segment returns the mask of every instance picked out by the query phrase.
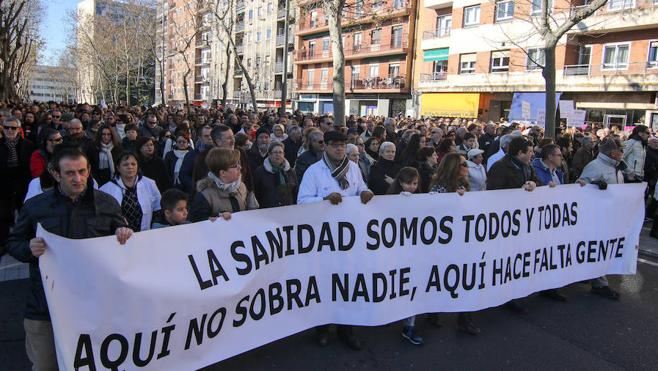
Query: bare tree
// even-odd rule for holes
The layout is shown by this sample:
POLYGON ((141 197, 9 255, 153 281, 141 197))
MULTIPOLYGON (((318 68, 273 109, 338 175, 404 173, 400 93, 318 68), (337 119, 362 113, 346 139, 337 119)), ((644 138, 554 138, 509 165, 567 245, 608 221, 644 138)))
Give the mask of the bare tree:
POLYGON ((576 4, 577 0, 573 2, 569 2, 566 8, 555 8, 551 10, 553 6, 553 0, 541 0, 541 12, 537 17, 527 13, 517 12, 514 17, 532 24, 533 32, 522 37, 507 35, 507 39, 526 53, 533 64, 541 68, 545 84, 545 136, 552 139, 555 135, 556 113, 556 62, 555 51, 560 40, 566 33, 583 20, 589 17, 606 4, 608 0, 593 0, 576 4), (544 61, 535 60, 522 43, 520 39, 526 40, 537 34, 543 42, 544 61))
MULTIPOLYGON (((244 65, 243 61, 239 58, 236 43, 235 43, 233 30, 234 0, 229 0, 225 3, 221 5, 219 1, 215 2, 215 6, 211 12, 215 19, 217 24, 227 36, 228 43, 234 55, 236 56, 234 60, 237 66, 242 72, 249 91, 253 110, 257 113, 258 109, 253 80, 248 70, 244 65)), ((228 68, 228 60, 227 62, 227 70, 228 68)))
POLYGON ((38 35, 39 16, 42 12, 40 0, 0 0, 0 101, 16 101, 28 95, 29 70, 36 64, 38 48, 42 45, 38 35))

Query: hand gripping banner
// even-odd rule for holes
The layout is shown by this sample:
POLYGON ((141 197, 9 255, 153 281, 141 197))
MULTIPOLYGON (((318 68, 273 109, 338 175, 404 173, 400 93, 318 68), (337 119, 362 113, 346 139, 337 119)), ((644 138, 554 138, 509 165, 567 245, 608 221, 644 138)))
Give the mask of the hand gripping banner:
POLYGON ((337 207, 326 202, 236 213, 230 221, 217 220, 137 233, 123 247, 114 236, 82 240, 68 240, 39 229, 49 248, 39 261, 54 329, 60 369, 194 370, 304 330, 327 323, 377 326, 421 313, 474 311, 490 307, 539 291, 609 274, 635 274, 640 230, 644 219, 644 184, 611 185, 603 191, 594 186, 563 185, 555 188, 541 187, 532 192, 511 190, 448 194, 377 196, 365 206, 356 198, 347 198, 337 207))

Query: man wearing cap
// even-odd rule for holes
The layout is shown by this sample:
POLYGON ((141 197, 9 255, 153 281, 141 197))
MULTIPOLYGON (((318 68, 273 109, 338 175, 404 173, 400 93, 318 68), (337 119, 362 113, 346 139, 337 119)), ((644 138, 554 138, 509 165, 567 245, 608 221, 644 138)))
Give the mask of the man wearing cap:
MULTIPOLYGON (((597 158, 586 165, 580 177, 579 182, 583 181, 587 183, 598 185, 601 190, 606 190, 608 184, 624 184, 623 170, 626 166, 622 160, 623 154, 618 143, 613 139, 609 138, 602 141, 599 145, 599 152, 597 158)), ((610 288, 606 277, 603 276, 598 278, 591 280, 592 287, 591 291, 593 293, 612 300, 619 300, 620 294, 610 288)))
MULTIPOLYGON (((368 188, 363 179, 358 165, 347 158, 346 153, 346 137, 343 133, 336 131, 324 132, 325 149, 321 160, 310 166, 306 172, 299 188, 297 203, 299 204, 320 202, 327 199, 334 205, 339 204, 344 197, 360 196, 361 202, 365 204, 372 199, 373 193, 368 188)), ((354 335, 353 326, 337 325, 338 336, 347 346, 354 350, 361 350, 360 340, 354 335)), ((320 346, 326 346, 328 342, 329 325, 317 327, 317 341, 320 346)))
POLYGON ((268 150, 270 142, 270 132, 264 127, 262 127, 257 130, 256 135, 256 139, 255 144, 247 153, 248 157, 248 161, 251 172, 253 174, 257 168, 263 165, 265 159, 268 155, 268 150))
POLYGON ((483 155, 484 151, 480 149, 470 149, 467 154, 467 161, 469 176, 470 191, 482 191, 486 190, 486 181, 487 177, 484 165, 482 165, 483 159, 483 155))

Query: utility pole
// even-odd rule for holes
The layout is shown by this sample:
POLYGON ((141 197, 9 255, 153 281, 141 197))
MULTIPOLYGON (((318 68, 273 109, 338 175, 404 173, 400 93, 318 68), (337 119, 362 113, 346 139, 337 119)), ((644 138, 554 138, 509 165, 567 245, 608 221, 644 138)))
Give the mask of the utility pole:
POLYGON ((283 74, 281 96, 281 100, 280 115, 284 115, 286 111, 287 99, 287 79, 288 81, 287 74, 288 53, 289 47, 288 43, 289 37, 289 14, 290 0, 286 0, 285 10, 284 31, 284 43, 283 66, 283 74))

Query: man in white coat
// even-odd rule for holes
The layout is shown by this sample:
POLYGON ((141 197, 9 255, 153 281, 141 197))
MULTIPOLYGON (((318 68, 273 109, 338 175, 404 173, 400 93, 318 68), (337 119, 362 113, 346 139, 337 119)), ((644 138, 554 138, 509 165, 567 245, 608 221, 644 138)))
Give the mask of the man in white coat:
MULTIPOLYGON (((361 201, 365 204, 371 200, 374 194, 369 190, 362 177, 359 166, 346 156, 346 136, 338 131, 329 131, 324 134, 325 149, 322 159, 312 165, 306 170, 299 189, 297 203, 299 204, 320 202, 327 199, 334 205, 339 204, 344 197, 360 196, 361 201)), ((354 333, 353 326, 337 325, 337 332, 340 339, 349 347, 354 350, 361 350, 361 343, 354 333)), ((328 345, 329 325, 317 327, 317 341, 320 346, 328 345)))

